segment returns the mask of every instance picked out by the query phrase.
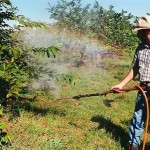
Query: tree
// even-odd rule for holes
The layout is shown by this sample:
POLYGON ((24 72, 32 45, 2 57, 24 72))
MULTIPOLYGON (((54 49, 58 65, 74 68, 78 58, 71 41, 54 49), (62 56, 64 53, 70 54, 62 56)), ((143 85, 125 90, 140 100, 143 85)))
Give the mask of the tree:
MULTIPOLYGON (((0 86, 0 103, 1 105, 6 107, 7 105, 7 101, 11 100, 13 102, 12 103, 11 107, 15 107, 16 103, 14 102, 18 101, 23 88, 34 75, 36 75, 36 70, 32 64, 31 65, 30 59, 29 59, 32 54, 33 51, 37 53, 43 53, 47 55, 49 57, 50 53, 52 53, 54 57, 59 50, 57 47, 51 46, 47 48, 29 48, 25 47, 23 43, 20 39, 20 33, 22 28, 27 27, 38 27, 47 26, 43 23, 37 22, 32 21, 29 19, 21 15, 18 15, 17 8, 13 6, 10 0, 1 0, 0 3, 0 86), (15 21, 19 22, 19 25, 13 27, 9 25, 9 21, 15 21)), ((2 146, 2 143, 9 143, 10 135, 6 133, 3 132, 3 130, 6 126, 4 122, 0 122, 0 146, 2 146)), ((2 115, 2 109, 5 107, 2 107, 0 111, 0 115, 2 115)))
POLYGON ((137 40, 135 32, 133 32, 133 22, 132 22, 135 17, 130 12, 128 15, 127 11, 122 10, 120 13, 115 12, 113 6, 110 6, 108 10, 106 10, 96 1, 92 8, 91 6, 90 8, 90 4, 84 7, 81 4, 81 0, 71 0, 69 1, 65 0, 61 0, 54 6, 48 5, 50 6, 48 10, 51 18, 56 20, 56 24, 60 26, 66 27, 69 29, 77 29, 77 31, 81 31, 84 34, 90 35, 94 35, 96 38, 105 40, 113 46, 123 48, 133 49, 137 40))

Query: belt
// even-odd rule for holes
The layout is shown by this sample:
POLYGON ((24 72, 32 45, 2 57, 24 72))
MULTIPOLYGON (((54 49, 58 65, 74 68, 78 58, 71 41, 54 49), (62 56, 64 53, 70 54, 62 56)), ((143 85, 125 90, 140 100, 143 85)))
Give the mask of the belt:
POLYGON ((141 87, 142 86, 146 85, 150 83, 150 81, 143 81, 145 82, 140 82, 141 87))

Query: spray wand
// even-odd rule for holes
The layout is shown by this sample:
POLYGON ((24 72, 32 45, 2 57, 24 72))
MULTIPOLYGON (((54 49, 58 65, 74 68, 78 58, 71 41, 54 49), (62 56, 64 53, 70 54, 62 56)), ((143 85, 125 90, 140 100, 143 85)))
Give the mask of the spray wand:
MULTIPOLYGON (((139 90, 140 89, 136 86, 135 86, 131 88, 116 89, 106 91, 102 93, 96 93, 86 94, 73 96, 72 98, 68 98, 71 99, 78 99, 87 97, 98 96, 105 96, 110 93, 124 93, 135 90, 139 90)), ((147 86, 144 86, 140 88, 144 89, 143 90, 147 89, 147 86)))
MULTIPOLYGON (((116 89, 106 91, 101 93, 97 93, 85 94, 78 95, 68 98, 60 98, 57 100, 68 99, 77 99, 89 97, 98 96, 106 96, 107 94, 114 93, 124 93, 129 92, 135 90, 139 90, 138 85, 136 85, 131 88, 116 89)), ((145 86, 140 87, 144 90, 146 90, 148 88, 145 84, 145 86)))

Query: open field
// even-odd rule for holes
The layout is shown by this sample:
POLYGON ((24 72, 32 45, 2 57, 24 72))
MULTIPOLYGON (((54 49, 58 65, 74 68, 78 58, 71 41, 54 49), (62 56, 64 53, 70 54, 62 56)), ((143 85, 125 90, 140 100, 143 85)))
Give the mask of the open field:
MULTIPOLYGON (((21 101, 21 116, 17 118, 14 118, 8 121, 11 115, 9 113, 5 119, 8 124, 8 131, 16 134, 12 138, 12 146, 5 149, 14 150, 123 150, 128 140, 128 128, 134 109, 136 91, 122 94, 108 94, 107 96, 83 98, 76 100, 71 98, 76 95, 92 93, 103 92, 109 90, 114 85, 118 83, 127 73, 130 67, 131 61, 131 57, 128 58, 124 56, 116 54, 117 50, 112 51, 107 47, 101 46, 97 41, 79 38, 67 35, 63 35, 63 37, 57 34, 47 33, 46 38, 44 38, 44 34, 39 33, 39 36, 33 34, 26 36, 31 43, 28 44, 42 46, 52 44, 61 44, 62 53, 55 59, 51 58, 51 61, 41 59, 41 61, 47 62, 49 68, 56 69, 59 73, 63 72, 74 75, 76 78, 75 85, 69 85, 63 82, 56 83, 52 82, 49 82, 50 86, 54 90, 36 91, 37 95, 35 98, 26 99, 21 101), (38 38, 31 41, 34 38, 30 36, 33 35, 38 38)), ((127 87, 131 87, 138 82, 133 80, 127 87)), ((150 140, 150 135, 148 135, 147 144, 150 140)))

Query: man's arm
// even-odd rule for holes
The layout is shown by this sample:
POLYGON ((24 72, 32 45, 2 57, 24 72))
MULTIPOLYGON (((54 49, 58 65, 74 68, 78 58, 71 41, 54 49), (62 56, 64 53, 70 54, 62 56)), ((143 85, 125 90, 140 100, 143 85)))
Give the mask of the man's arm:
POLYGON ((139 70, 137 70, 133 68, 132 68, 127 75, 119 84, 112 87, 111 89, 121 89, 128 83, 137 75, 138 71, 139 70))

